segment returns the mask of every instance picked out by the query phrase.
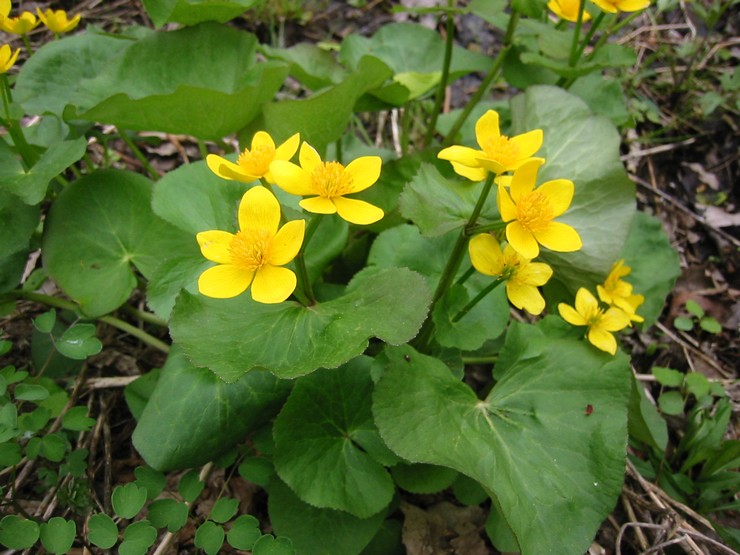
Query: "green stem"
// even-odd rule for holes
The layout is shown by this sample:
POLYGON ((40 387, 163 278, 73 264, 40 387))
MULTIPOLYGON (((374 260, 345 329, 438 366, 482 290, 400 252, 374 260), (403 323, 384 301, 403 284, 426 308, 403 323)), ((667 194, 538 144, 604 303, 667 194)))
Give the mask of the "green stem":
POLYGON ((21 37, 25 47, 28 53, 28 56, 30 57, 32 56, 34 52, 29 39, 28 38, 26 34, 22 34, 21 37))
MULTIPOLYGON (((449 77, 455 27, 453 13, 449 12, 446 15, 446 28, 445 47, 441 79, 436 92, 435 100, 423 145, 426 146, 430 143, 434 135, 438 116, 441 111, 444 100, 449 77)), ((454 8, 455 0, 448 0, 448 8, 454 8)))
POLYGON ((322 215, 318 214, 314 214, 309 221, 308 225, 305 232, 303 243, 296 258, 296 271, 299 283, 304 297, 301 301, 304 306, 309 306, 314 305, 316 301, 306 267, 304 254, 308 244, 320 223, 322 215))
POLYGON ((139 319, 150 324, 160 327, 164 328, 168 327, 168 323, 153 314, 136 308, 129 305, 123 305, 122 308, 127 312, 139 319))
MULTIPOLYGON (((118 318, 109 315, 97 317, 97 320, 117 328, 133 336, 165 353, 169 352, 169 345, 154 337, 143 330, 118 318)), ((78 313, 81 309, 76 303, 55 297, 37 293, 17 290, 12 292, 15 296, 31 301, 36 302, 60 309, 73 311, 78 313)))
POLYGON ((6 118, 4 124, 12 138, 15 146, 19 153, 26 170, 28 170, 38 161, 38 156, 28 143, 26 139, 19 121, 14 120, 11 116, 10 110, 10 106, 12 102, 12 95, 7 75, 4 73, 0 75, 2 100, 6 118))
POLYGON ((569 67, 575 67, 577 63, 580 40, 580 36, 583 23, 583 17, 585 6, 585 0, 580 0, 578 14, 573 34, 573 38, 570 51, 569 60, 569 67))
POLYGON ((401 124, 401 135, 400 139, 402 156, 407 155, 409 144, 409 133, 411 122, 411 102, 407 102, 402 109, 401 124))
POLYGON ((455 284, 457 285, 461 285, 474 274, 476 270, 472 265, 468 270, 466 270, 464 274, 459 278, 455 284))
POLYGON ((580 45, 575 59, 580 60, 583 54, 583 53, 606 16, 606 12, 600 12, 596 17, 591 24, 587 33, 580 45))
POLYGON ((518 21, 519 15, 515 10, 510 16, 509 22, 503 44, 503 48, 498 53, 491 69, 484 79, 476 92, 470 99, 453 125, 443 142, 443 146, 450 146, 458 133, 474 108, 480 101, 490 86, 498 76, 505 58, 511 47, 512 37, 518 21))
POLYGON ((479 302, 499 285, 506 280, 499 278, 492 282, 482 290, 466 305, 453 317, 452 322, 453 324, 457 322, 461 319, 479 302))
POLYGON ((147 158, 136 145, 133 140, 129 137, 125 131, 120 132, 120 136, 123 141, 129 148, 145 169, 152 179, 157 180, 161 178, 161 176, 157 170, 151 165, 147 158))
POLYGON ((507 223, 500 221, 478 226, 476 226, 466 229, 466 232, 469 236, 480 233, 484 233, 492 231, 497 231, 506 227, 507 223))
POLYGON ((341 164, 343 163, 343 155, 342 140, 341 138, 336 141, 335 146, 335 157, 337 162, 341 164))
POLYGON ((202 160, 205 161, 207 156, 208 156, 208 151, 204 141, 198 138, 197 143, 200 155, 202 160))

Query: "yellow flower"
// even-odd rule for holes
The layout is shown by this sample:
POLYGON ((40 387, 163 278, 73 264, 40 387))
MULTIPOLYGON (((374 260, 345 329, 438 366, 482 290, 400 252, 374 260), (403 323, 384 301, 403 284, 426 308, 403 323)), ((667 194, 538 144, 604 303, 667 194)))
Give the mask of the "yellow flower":
POLYGON ((505 246, 503 252, 497 240, 491 234, 480 234, 473 237, 469 244, 469 253, 473 266, 480 272, 486 275, 495 276, 505 281, 507 297, 513 305, 534 315, 540 314, 545 309, 545 302, 537 287, 545 284, 551 278, 553 271, 549 265, 542 263, 534 263, 518 254, 509 244, 505 246))
POLYGON ((633 286, 629 283, 621 279, 631 273, 631 268, 625 265, 623 258, 614 264, 603 285, 597 285, 597 292, 599 297, 603 302, 621 309, 628 315, 631 321, 638 322, 643 322, 644 318, 636 314, 636 310, 644 301, 644 296, 633 294, 633 286))
POLYGON ((324 162, 314 148, 304 142, 301 146, 299 157, 300 166, 287 161, 277 160, 271 164, 270 169, 277 185, 288 193, 302 196, 315 195, 300 201, 299 205, 309 212, 324 214, 337 214, 350 223, 365 225, 379 221, 384 215, 383 210, 367 202, 344 196, 365 190, 374 184, 379 178, 382 164, 381 158, 377 156, 365 156, 356 159, 345 166, 338 162, 324 162))
POLYGON ((281 212, 279 202, 269 190, 261 186, 257 186, 245 192, 239 205, 238 218, 240 230, 235 234, 217 230, 198 233, 196 237, 204 257, 219 264, 202 273, 198 281, 199 291, 204 295, 215 298, 229 298, 241 295, 251 284, 251 297, 259 303, 278 303, 287 299, 295 289, 297 281, 295 272, 283 267, 296 257, 301 247, 305 231, 305 220, 289 221, 278 230, 281 212))
POLYGON ((532 259, 539 255, 540 244, 551 250, 561 252, 570 252, 578 250, 582 247, 582 242, 578 233, 572 226, 552 220, 564 213, 570 205, 574 194, 574 185, 572 181, 564 179, 551 180, 535 188, 537 172, 544 159, 533 159, 522 164, 514 173, 508 191, 504 183, 499 183, 497 201, 500 215, 504 222, 510 222, 506 227, 506 235, 508 243, 525 258, 532 259))
POLYGON ((650 0, 592 0, 599 8, 608 13, 617 13, 618 11, 627 12, 633 12, 642 10, 650 5, 650 0))
POLYGON ((36 27, 40 22, 33 13, 26 11, 21 14, 21 16, 12 18, 6 17, 0 20, 0 29, 11 34, 25 35, 36 27))
MULTIPOLYGON (((577 21, 581 0, 550 0, 547 5, 548 8, 560 18, 573 22, 577 21)), ((587 21, 591 19, 590 14, 584 10, 583 12, 582 21, 587 21)))
POLYGON ((489 109, 482 117, 478 119, 475 126, 476 140, 481 150, 463 146, 455 145, 444 149, 438 153, 438 158, 450 161, 455 172, 473 181, 480 181, 486 178, 488 172, 499 174, 516 169, 531 158, 543 144, 543 132, 539 129, 515 136, 511 138, 500 134, 498 113, 489 109))
POLYGON ((268 183, 276 183, 270 171, 270 164, 275 160, 288 160, 293 157, 297 150, 300 142, 300 136, 297 132, 277 148, 270 134, 259 130, 252 138, 251 149, 245 148, 238 157, 236 164, 214 154, 209 154, 206 159, 208 167, 220 177, 230 180, 234 180, 248 183, 264 177, 268 183))
POLYGON ((559 314, 569 323, 575 326, 587 326, 587 338, 589 342, 601 350, 615 355, 617 346, 616 340, 612 333, 623 329, 629 325, 630 319, 622 310, 612 307, 605 311, 599 308, 598 302, 591 292, 584 288, 580 288, 576 295, 574 308, 564 303, 558 305, 559 314))
POLYGON ((37 8, 37 13, 40 20, 49 30, 56 34, 66 33, 74 29, 78 24, 81 17, 79 14, 74 16, 70 21, 65 10, 56 10, 48 9, 42 12, 40 8, 37 8))
POLYGON ((0 47, 0 74, 6 73, 15 63, 21 49, 17 49, 14 53, 9 45, 5 44, 0 47))
POLYGON ((4 18, 8 17, 9 14, 11 10, 11 0, 0 0, 0 21, 4 18))

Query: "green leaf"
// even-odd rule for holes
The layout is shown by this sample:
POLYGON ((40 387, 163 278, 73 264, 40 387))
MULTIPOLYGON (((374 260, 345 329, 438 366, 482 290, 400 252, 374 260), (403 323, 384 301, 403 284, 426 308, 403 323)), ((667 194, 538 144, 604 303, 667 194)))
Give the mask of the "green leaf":
POLYGON ((716 319, 712 317, 705 317, 700 319, 699 324, 702 329, 707 332, 714 334, 718 334, 722 332, 722 327, 716 319))
POLYGON ((76 534, 76 526, 74 521, 69 521, 59 517, 52 517, 49 521, 40 525, 40 539, 45 549, 51 553, 56 554, 64 554, 69 550, 74 542, 76 534))
POLYGON ((655 406, 646 396, 643 385, 632 375, 632 390, 630 399, 628 429, 631 436, 661 451, 665 451, 668 443, 668 436, 667 423, 658 412, 655 406))
MULTIPOLYGON (((307 555, 317 555, 331 553, 346 555, 357 555, 368 544, 380 527, 385 517, 385 510, 367 519, 361 519, 342 511, 318 508, 303 502, 281 480, 277 480, 269 487, 268 508, 271 523, 276 533, 289 537, 297 552, 307 555)), ((255 544, 253 554, 261 553, 264 548, 259 543, 268 541, 261 539, 255 544)), ((285 547, 285 553, 292 553, 285 547)), ((275 550, 274 554, 283 553, 275 550)))
POLYGON ((679 371, 668 368, 658 366, 654 366, 651 370, 656 379, 661 385, 671 387, 680 387, 683 385, 685 374, 679 371))
POLYGON ((97 316, 112 311, 126 301, 136 284, 133 265, 146 277, 152 274, 163 261, 184 253, 197 256, 197 244, 194 238, 183 233, 155 216, 150 209, 151 182, 141 175, 117 170, 103 170, 84 177, 72 183, 56 199, 47 218, 42 248, 44 263, 51 278, 91 316, 97 316))
POLYGON ((127 385, 124 389, 124 397, 129 410, 137 421, 140 419, 145 407, 152 395, 161 374, 161 369, 153 369, 148 372, 143 374, 127 385))
POLYGON ((0 229, 0 258, 5 258, 11 255, 27 249, 31 238, 39 222, 39 207, 29 206, 16 197, 1 190, 4 186, 0 180, 0 221, 4 222, 0 229))
POLYGON ((22 460, 20 445, 17 443, 0 443, 0 465, 3 469, 14 466, 22 460))
POLYGON ((118 548, 119 555, 144 555, 150 546, 156 541, 157 535, 156 529, 151 526, 148 520, 141 520, 131 524, 124 530, 124 540, 118 548))
POLYGON ((37 432, 44 428, 51 418, 52 416, 50 410, 44 407, 39 407, 32 411, 21 414, 18 419, 18 425, 20 429, 26 432, 37 432))
POLYGON ((207 555, 216 555, 219 551, 224 541, 225 535, 224 528, 212 521, 206 521, 197 528, 194 540, 195 546, 204 550, 207 555))
POLYGON ((276 420, 273 432, 275 439, 275 467, 280 478, 288 484, 301 500, 314 506, 345 511, 359 518, 368 518, 388 506, 394 494, 393 481, 384 467, 372 457, 377 445, 382 443, 372 419, 371 402, 373 384, 370 374, 371 358, 359 357, 337 369, 331 370, 321 369, 297 381, 291 394, 276 420))
POLYGON ((283 100, 279 102, 268 104, 263 107, 263 118, 264 128, 281 137, 288 137, 296 132, 301 132, 301 139, 308 142, 322 153, 327 145, 341 138, 354 113, 355 102, 364 93, 379 86, 391 75, 387 66, 375 58, 368 57, 361 60, 356 72, 349 75, 340 83, 306 99, 296 100, 283 100))
POLYGON ((437 493, 451 486, 459 474, 453 469, 440 466, 425 464, 410 464, 400 463, 391 468, 391 473, 396 484, 401 488, 412 493, 421 494, 428 494, 437 493))
POLYGON ((337 62, 333 53, 326 50, 315 44, 307 43, 300 43, 288 48, 273 48, 266 44, 260 45, 260 50, 269 59, 275 59, 290 64, 290 75, 294 77, 306 87, 312 90, 317 90, 327 86, 341 82, 347 73, 346 69, 337 62))
POLYGON ((670 391, 661 394, 658 398, 658 406, 663 413, 669 415, 678 415, 683 413, 684 409, 684 399, 680 392, 676 391, 670 391))
POLYGON ((169 22, 175 22, 187 25, 193 25, 205 21, 216 21, 224 23, 241 15, 250 8, 259 3, 259 0, 211 0, 207 2, 196 0, 143 0, 143 5, 156 27, 160 27, 169 22))
POLYGON ((486 501, 489 497, 488 493, 484 490, 478 482, 463 474, 458 474, 452 486, 453 492, 459 502, 466 506, 478 505, 486 501))
POLYGON ((276 413, 290 389, 289 383, 278 380, 267 372, 253 372, 234 383, 226 384, 209 370, 193 366, 178 347, 174 346, 169 355, 159 381, 140 418, 133 435, 133 444, 151 467, 161 471, 202 465, 227 450, 272 417, 276 413))
POLYGON ((615 126, 626 126, 631 120, 631 115, 628 110, 625 97, 620 79, 602 75, 598 71, 577 79, 567 90, 578 96, 587 103, 590 109, 596 114, 608 117, 615 126))
POLYGON ((195 364, 209 368, 225 381, 232 382, 251 370, 266 369, 281 378, 291 378, 309 373, 320 367, 335 368, 363 352, 372 336, 392 344, 399 344, 413 339, 425 317, 430 295, 421 276, 404 269, 366 269, 355 276, 347 287, 344 296, 307 308, 290 301, 274 305, 260 304, 248 299, 248 294, 232 299, 214 299, 182 293, 174 309, 171 321, 171 334, 195 364))
POLYGON ((0 544, 11 549, 26 549, 32 547, 39 537, 39 525, 34 521, 23 518, 16 515, 6 515, 0 522, 0 544))
POLYGON ((155 130, 192 135, 203 139, 217 140, 244 127, 262 111, 262 106, 271 99, 283 83, 288 69, 284 64, 273 62, 255 63, 256 36, 227 26, 210 23, 166 32, 162 31, 150 34, 128 46, 94 78, 81 82, 82 93, 75 100, 77 118, 113 124, 120 128, 132 130, 155 130))
POLYGON ((646 329, 655 323, 663 310, 667 296, 671 292, 680 273, 679 257, 665 232, 659 219, 643 212, 637 212, 630 225, 626 242, 620 256, 633 271, 624 279, 632 284, 634 293, 645 295, 645 302, 636 311, 646 319, 642 325, 646 329))
POLYGON ((198 477, 198 472, 192 469, 191 471, 182 476, 178 485, 178 490, 185 502, 190 503, 195 501, 202 491, 205 485, 198 477))
POLYGON ((153 526, 160 528, 167 527, 169 532, 175 532, 180 529, 186 524, 188 516, 188 509, 187 505, 174 499, 158 499, 154 501, 149 505, 147 515, 153 526))
POLYGON ((291 540, 285 537, 280 537, 276 538, 273 536, 268 534, 262 536, 255 542, 252 555, 295 555, 296 553, 292 545, 291 540))
POLYGON ((87 406, 74 406, 63 416, 62 423, 63 428, 73 431, 88 431, 95 425, 96 420, 87 416, 88 410, 87 406))
POLYGON ((467 385, 459 381, 441 361, 419 354, 409 347, 387 348, 389 363, 375 390, 373 412, 384 441, 399 455, 408 460, 451 467, 476 480, 495 495, 523 553, 574 553, 586 551, 603 519, 610 513, 621 490, 627 433, 627 404, 629 397, 629 361, 621 352, 615 358, 600 352, 583 341, 550 335, 530 325, 513 323, 495 369, 496 385, 483 401, 467 385), (589 404, 594 408, 590 414, 586 410, 589 404))
POLYGON ((136 483, 141 486, 147 489, 147 499, 150 500, 155 499, 164 489, 166 485, 166 478, 163 473, 147 466, 137 466, 134 471, 136 478, 136 483))
POLYGON ((111 517, 103 513, 92 515, 88 521, 88 530, 87 539, 93 544, 103 549, 109 549, 115 544, 118 538, 118 529, 115 523, 111 517))
POLYGON ((56 342, 56 349, 63 355, 69 358, 77 360, 83 360, 92 355, 99 353, 102 349, 102 343, 95 337, 96 327, 92 324, 76 324, 66 330, 56 342))
POLYGON ((239 503, 238 499, 223 497, 215 501, 208 518, 217 523, 224 523, 230 520, 236 513, 238 509, 239 503))
POLYGON ((679 316, 674 318, 674 326, 676 329, 688 332, 692 330, 694 326, 694 321, 691 317, 679 316))
POLYGON ((616 128, 606 118, 594 115, 580 99, 556 87, 534 86, 512 100, 513 135, 539 128, 544 131, 544 144, 536 154, 548 160, 539 173, 539 182, 561 178, 572 180, 575 185, 575 195, 570 208, 557 220, 575 227, 583 241, 583 249, 572 253, 558 253, 543 249, 540 259, 553 267, 554 275, 550 282, 561 282, 574 292, 581 286, 592 287, 596 283, 600 283, 622 251, 635 210, 634 184, 630 181, 620 160, 620 136, 616 128))
POLYGON ((39 332, 44 333, 50 333, 53 329, 56 322, 56 311, 53 307, 52 309, 33 319, 34 326, 39 332))
POLYGON ((263 488, 267 486, 271 478, 275 473, 274 466, 268 459, 261 457, 248 457, 239 465, 238 470, 240 476, 245 479, 263 488))
POLYGON ((259 522, 253 515, 241 515, 233 522, 226 538, 228 543, 235 549, 244 550, 252 550, 254 544, 261 535, 259 528, 259 522))
POLYGON ((704 375, 698 372, 691 372, 685 375, 685 383, 686 389, 698 399, 704 396, 709 395, 710 391, 710 382, 704 375))
POLYGON ((49 397, 49 392, 47 388, 41 385, 24 383, 19 383, 14 390, 14 396, 16 400, 23 401, 39 401, 49 397))
POLYGON ((146 488, 141 487, 132 482, 121 486, 115 487, 111 496, 111 501, 113 509, 118 516, 125 519, 131 519, 137 515, 143 507, 147 499, 147 492, 146 488))

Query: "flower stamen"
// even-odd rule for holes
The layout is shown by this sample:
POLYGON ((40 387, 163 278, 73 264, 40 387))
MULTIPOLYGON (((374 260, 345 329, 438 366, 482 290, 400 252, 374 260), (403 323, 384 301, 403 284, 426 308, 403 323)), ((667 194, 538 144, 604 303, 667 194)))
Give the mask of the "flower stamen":
POLYGON ((275 157, 276 149, 269 145, 259 145, 251 150, 245 149, 239 156, 237 162, 248 174, 259 176, 263 176, 269 172, 270 164, 275 157))
POLYGON ((263 267, 270 259, 270 253, 272 245, 272 236, 267 230, 259 229, 239 230, 233 238, 229 247, 229 252, 231 256, 233 265, 249 271, 255 271, 263 267))
POLYGON ((315 192, 322 197, 326 198, 330 198, 343 195, 352 191, 352 177, 346 173, 343 165, 338 162, 331 161, 319 164, 315 167, 311 175, 312 185, 315 192))
POLYGON ((487 138, 484 143, 483 150, 487 157, 505 167, 515 164, 520 157, 520 150, 516 143, 510 140, 509 136, 501 135, 487 138))
POLYGON ((539 191, 535 190, 523 196, 517 204, 518 215, 517 219, 522 226, 529 231, 534 233, 545 229, 553 219, 553 212, 551 204, 546 196, 539 191))

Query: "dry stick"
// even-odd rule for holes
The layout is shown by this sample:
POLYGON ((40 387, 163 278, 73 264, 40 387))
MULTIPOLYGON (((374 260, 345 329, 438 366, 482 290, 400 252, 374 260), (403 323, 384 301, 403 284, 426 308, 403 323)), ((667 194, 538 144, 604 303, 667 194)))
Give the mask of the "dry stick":
MULTIPOLYGON (((621 495, 623 507, 626 511, 629 518, 630 522, 621 527, 619 533, 622 534, 622 530, 629 524, 632 523, 639 524, 635 513, 631 503, 625 495, 621 495)), ((641 528, 638 525, 635 529, 635 533, 638 541, 643 551, 648 549, 649 545, 647 539, 643 533, 641 528)), ((617 546, 621 545, 621 541, 617 540, 617 546)))
POLYGON ((662 332, 675 342, 689 350, 695 355, 701 358, 726 378, 729 379, 735 374, 731 371, 726 369, 722 366, 718 362, 711 358, 700 349, 692 345, 672 332, 660 322, 656 322, 655 325, 662 332))

